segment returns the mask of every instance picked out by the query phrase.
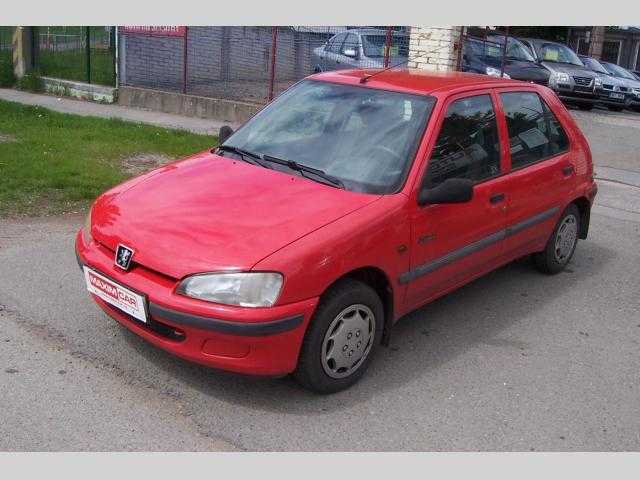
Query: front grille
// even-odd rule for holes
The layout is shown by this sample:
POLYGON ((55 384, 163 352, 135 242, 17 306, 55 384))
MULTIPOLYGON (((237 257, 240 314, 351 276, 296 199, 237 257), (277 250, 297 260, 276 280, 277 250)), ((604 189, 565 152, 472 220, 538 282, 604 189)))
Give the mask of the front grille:
POLYGON ((623 92, 627 92, 628 90, 628 88, 623 86, 620 86, 620 91, 623 92))
POLYGON ((592 87, 575 86, 574 89, 575 92, 594 93, 592 87))
POLYGON ((573 78, 576 84, 576 85, 585 86, 590 86, 592 82, 593 79, 589 77, 580 77, 574 76, 573 78))
POLYGON ((603 89, 608 90, 613 90, 613 85, 611 84, 603 84, 603 89))

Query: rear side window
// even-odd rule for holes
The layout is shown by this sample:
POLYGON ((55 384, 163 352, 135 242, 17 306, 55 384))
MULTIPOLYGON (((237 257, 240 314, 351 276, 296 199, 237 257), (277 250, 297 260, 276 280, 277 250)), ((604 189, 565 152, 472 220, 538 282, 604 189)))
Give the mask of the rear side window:
POLYGON ((538 94, 533 92, 511 92, 500 94, 506 119, 509 136, 512 165, 513 170, 549 158, 568 149, 568 139, 560 123, 538 94))
POLYGON ((330 40, 327 46, 327 50, 330 52, 335 53, 340 53, 342 44, 346 36, 346 33, 342 33, 337 35, 330 40))
POLYGON ((480 181, 498 175, 500 171, 500 164, 499 141, 495 113, 490 95, 468 97, 452 102, 448 109, 430 159, 425 184, 430 187, 435 186, 450 178, 462 178, 480 181))

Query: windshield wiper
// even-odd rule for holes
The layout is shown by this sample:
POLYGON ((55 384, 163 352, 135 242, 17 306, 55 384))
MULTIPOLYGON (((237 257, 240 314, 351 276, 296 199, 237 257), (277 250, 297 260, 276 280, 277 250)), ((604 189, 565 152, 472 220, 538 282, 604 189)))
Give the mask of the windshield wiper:
POLYGON ((332 185, 342 189, 345 189, 344 183, 339 179, 326 173, 322 170, 311 167, 295 162, 296 161, 282 159, 271 155, 264 154, 261 159, 285 166, 293 170, 300 172, 303 177, 310 178, 305 173, 313 174, 321 178, 327 182, 332 185))
POLYGON ((229 145, 219 145, 216 150, 232 152, 240 156, 243 161, 266 168, 272 168, 261 161, 262 159, 261 155, 241 148, 229 145))

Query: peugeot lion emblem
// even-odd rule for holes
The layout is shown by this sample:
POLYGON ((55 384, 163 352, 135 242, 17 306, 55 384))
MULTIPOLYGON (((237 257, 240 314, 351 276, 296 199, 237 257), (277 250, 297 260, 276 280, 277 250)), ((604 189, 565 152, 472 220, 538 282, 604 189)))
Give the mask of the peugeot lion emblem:
POLYGON ((119 243, 116 253, 115 264, 119 267, 124 270, 128 270, 130 266, 131 260, 133 256, 134 252, 133 250, 119 243))

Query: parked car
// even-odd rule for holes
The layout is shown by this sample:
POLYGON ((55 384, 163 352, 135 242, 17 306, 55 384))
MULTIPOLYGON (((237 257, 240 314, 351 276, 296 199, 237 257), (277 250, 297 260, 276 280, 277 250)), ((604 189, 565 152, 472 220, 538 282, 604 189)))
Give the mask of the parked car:
POLYGON ((405 314, 517 258, 532 254, 538 269, 551 274, 561 272, 571 260, 579 238, 587 238, 591 207, 597 190, 588 142, 558 98, 547 87, 483 75, 453 73, 437 75, 422 71, 344 70, 317 74, 292 86, 235 132, 221 128, 221 143, 215 150, 200 153, 128 181, 101 195, 93 204, 84 227, 76 234, 76 254, 90 294, 107 314, 147 341, 184 359, 235 372, 277 376, 291 373, 305 387, 325 394, 349 387, 363 375, 381 342, 388 342, 393 324, 405 314))
POLYGON ((504 49, 505 37, 500 35, 490 35, 485 38, 469 37, 465 38, 462 60, 462 70, 475 73, 479 73, 494 76, 501 76, 503 59, 504 56, 504 77, 536 83, 547 86, 550 74, 549 70, 538 64, 526 46, 513 37, 508 37, 506 53, 504 49))
POLYGON ((550 74, 548 86, 564 101, 575 104, 580 108, 586 110, 592 109, 598 97, 596 90, 596 75, 585 67, 574 51, 565 45, 547 40, 527 38, 519 38, 530 50, 537 62, 549 70, 550 74))
POLYGON ((608 62, 601 62, 605 69, 612 75, 620 80, 624 84, 620 89, 625 88, 627 96, 625 104, 626 108, 632 109, 640 112, 640 81, 635 78, 629 71, 615 64, 608 62))
MULTIPOLYGON (((313 50, 314 72, 354 68, 380 68, 384 66, 384 60, 387 32, 382 29, 363 28, 350 30, 338 34, 332 37, 323 45, 313 50)), ((406 33, 395 31, 391 37, 391 46, 389 54, 389 65, 395 65, 407 60, 408 56, 409 38, 406 33)))
POLYGON ((626 89, 622 81, 611 75, 598 60, 587 56, 579 55, 580 59, 586 67, 596 74, 599 81, 596 85, 596 93, 598 94, 599 102, 603 104, 612 111, 622 111, 625 106, 625 101, 627 97, 626 89))

